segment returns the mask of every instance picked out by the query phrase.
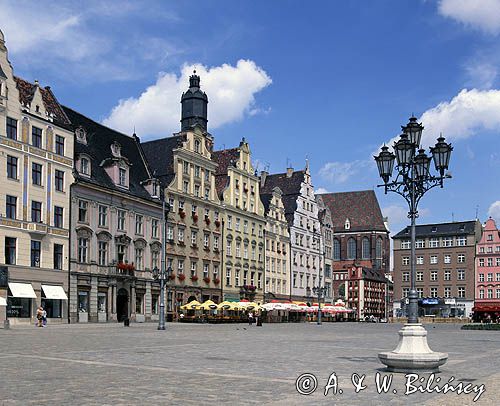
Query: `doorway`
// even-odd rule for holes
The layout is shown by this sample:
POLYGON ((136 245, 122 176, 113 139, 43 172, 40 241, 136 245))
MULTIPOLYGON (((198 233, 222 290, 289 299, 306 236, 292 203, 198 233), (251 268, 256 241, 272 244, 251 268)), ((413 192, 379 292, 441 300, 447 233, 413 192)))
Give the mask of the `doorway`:
POLYGON ((121 322, 129 316, 128 303, 128 292, 125 288, 120 288, 117 293, 117 299, 116 303, 117 309, 117 318, 118 322, 121 322))

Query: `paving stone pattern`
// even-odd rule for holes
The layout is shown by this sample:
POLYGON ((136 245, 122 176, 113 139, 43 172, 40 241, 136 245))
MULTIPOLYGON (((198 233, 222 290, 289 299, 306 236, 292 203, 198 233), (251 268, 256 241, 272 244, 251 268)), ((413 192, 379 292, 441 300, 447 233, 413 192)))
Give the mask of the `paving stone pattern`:
MULTIPOLYGON (((157 331, 155 324, 133 324, 127 328, 117 324, 61 325, 44 328, 20 327, 0 331, 0 405, 135 405, 143 404, 166 405, 378 405, 471 405, 474 394, 420 394, 404 395, 405 375, 396 373, 389 393, 377 394, 374 381, 376 372, 386 374, 377 358, 378 352, 396 348, 400 324, 324 323, 321 327, 314 324, 266 324, 262 327, 243 325, 169 324, 166 331, 157 331), (317 377, 318 387, 312 395, 300 395, 296 390, 296 378, 303 373, 312 373, 317 377), (329 376, 334 371, 343 394, 323 396, 323 392, 329 376), (365 390, 355 393, 351 380, 352 373, 365 374, 365 390)), ((500 333, 492 331, 461 331, 457 325, 426 325, 429 332, 429 343, 432 349, 449 353, 449 360, 439 375, 444 383, 453 375, 456 381, 486 385, 486 391, 475 405, 498 405, 500 372, 500 333)))

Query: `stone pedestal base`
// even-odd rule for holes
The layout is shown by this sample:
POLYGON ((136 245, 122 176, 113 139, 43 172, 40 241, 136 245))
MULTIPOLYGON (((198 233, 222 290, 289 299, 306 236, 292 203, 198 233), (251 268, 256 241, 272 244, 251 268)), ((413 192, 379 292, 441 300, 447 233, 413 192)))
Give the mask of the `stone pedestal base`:
POLYGON ((394 372, 402 372, 406 373, 411 372, 439 372, 439 366, 444 364, 448 358, 448 353, 433 352, 429 347, 427 343, 427 331, 423 328, 421 324, 407 324, 399 331, 400 339, 398 345, 395 350, 388 352, 383 352, 378 355, 381 362, 387 366, 389 371, 394 372))

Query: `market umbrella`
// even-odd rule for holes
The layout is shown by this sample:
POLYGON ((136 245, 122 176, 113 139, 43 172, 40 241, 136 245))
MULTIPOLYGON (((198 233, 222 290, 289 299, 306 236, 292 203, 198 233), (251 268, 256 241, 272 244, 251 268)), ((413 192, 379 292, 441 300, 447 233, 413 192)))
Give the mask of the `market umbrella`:
POLYGON ((183 310, 194 310, 198 309, 201 304, 198 301, 194 300, 180 307, 183 310))
POLYGON ((199 309, 204 310, 213 310, 217 309, 217 304, 211 300, 208 300, 203 303, 204 304, 199 305, 199 309))

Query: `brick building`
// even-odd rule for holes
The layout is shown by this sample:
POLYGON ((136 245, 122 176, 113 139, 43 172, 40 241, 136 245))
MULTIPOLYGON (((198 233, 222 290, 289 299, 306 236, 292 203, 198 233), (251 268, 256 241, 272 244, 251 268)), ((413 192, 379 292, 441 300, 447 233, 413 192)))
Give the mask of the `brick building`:
MULTIPOLYGON (((474 281, 475 246, 481 235, 481 223, 477 220, 471 221, 420 225, 416 226, 416 288, 420 298, 419 303, 419 315, 432 314, 440 316, 469 315, 472 310, 475 286, 474 281)), ((410 227, 407 227, 393 237, 394 241, 394 301, 399 302, 402 298, 407 298, 410 286, 410 227)))

